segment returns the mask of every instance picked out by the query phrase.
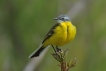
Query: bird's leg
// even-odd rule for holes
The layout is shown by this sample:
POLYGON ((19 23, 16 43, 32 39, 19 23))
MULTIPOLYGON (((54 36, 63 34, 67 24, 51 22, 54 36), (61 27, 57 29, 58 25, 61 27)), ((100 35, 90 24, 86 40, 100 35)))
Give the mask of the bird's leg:
POLYGON ((56 51, 59 51, 57 52, 61 51, 60 47, 59 49, 58 46, 56 46, 56 51))
POLYGON ((52 44, 51 45, 55 52, 56 52, 56 50, 52 44))

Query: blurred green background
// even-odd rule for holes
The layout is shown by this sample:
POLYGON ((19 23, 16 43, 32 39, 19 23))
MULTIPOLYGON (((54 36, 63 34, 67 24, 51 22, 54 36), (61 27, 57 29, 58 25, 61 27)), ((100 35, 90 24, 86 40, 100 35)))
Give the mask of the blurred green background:
MULTIPOLYGON (((31 62, 32 60, 36 60, 36 58, 32 59, 27 58, 39 45, 50 28, 57 22, 52 19, 58 16, 58 15, 65 14, 69 15, 72 19, 72 23, 77 27, 77 34, 73 42, 61 47, 63 49, 69 49, 68 55, 68 59, 72 59, 76 58, 78 61, 77 66, 73 68, 69 71, 106 71, 106 0, 50 0, 4 0, 0 0, 0 71, 28 71, 28 69, 31 71, 56 71, 60 71, 60 68, 56 65, 58 65, 58 63, 51 55, 52 52, 53 54, 53 50, 51 47, 46 53, 43 58, 37 66, 38 67, 31 66, 31 62), (33 69, 31 70, 27 66, 33 67, 33 69)), ((36 64, 36 63, 37 62, 33 63, 36 64)))

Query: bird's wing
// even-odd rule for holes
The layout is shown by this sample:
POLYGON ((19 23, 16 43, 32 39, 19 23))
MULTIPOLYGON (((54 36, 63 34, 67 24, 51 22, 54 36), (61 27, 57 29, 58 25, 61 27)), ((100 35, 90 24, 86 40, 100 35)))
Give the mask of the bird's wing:
POLYGON ((42 43, 42 44, 55 33, 54 32, 55 27, 56 27, 60 24, 58 23, 54 25, 49 31, 46 35, 42 43))

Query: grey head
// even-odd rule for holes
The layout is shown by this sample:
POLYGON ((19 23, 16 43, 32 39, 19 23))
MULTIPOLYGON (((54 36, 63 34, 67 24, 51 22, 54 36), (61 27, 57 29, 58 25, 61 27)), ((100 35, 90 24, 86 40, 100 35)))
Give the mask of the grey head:
POLYGON ((53 19, 56 20, 59 22, 71 21, 70 20, 70 18, 66 15, 61 15, 56 18, 53 19))

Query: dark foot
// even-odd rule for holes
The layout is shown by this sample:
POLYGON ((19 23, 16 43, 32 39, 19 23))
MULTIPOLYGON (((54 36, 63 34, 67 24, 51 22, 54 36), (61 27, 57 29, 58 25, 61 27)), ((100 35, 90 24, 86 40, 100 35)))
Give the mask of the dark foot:
POLYGON ((57 52, 61 51, 60 47, 59 49, 58 46, 56 46, 56 50, 57 52))

